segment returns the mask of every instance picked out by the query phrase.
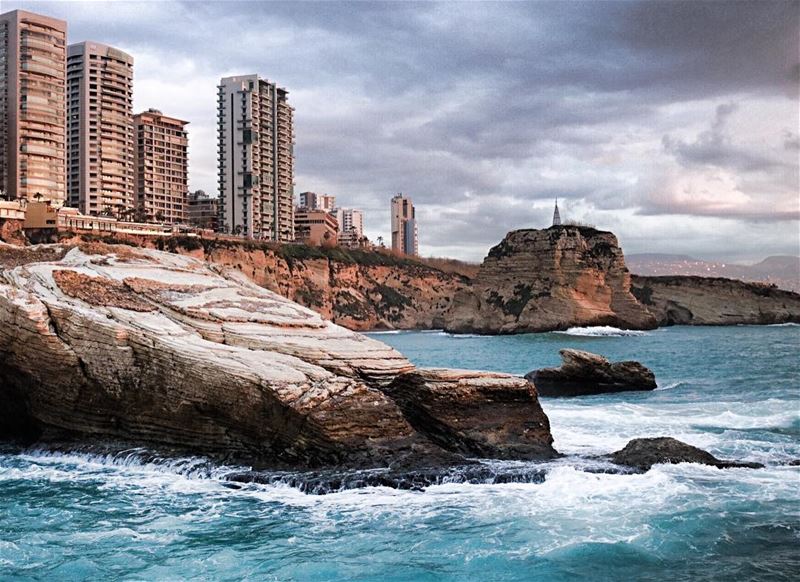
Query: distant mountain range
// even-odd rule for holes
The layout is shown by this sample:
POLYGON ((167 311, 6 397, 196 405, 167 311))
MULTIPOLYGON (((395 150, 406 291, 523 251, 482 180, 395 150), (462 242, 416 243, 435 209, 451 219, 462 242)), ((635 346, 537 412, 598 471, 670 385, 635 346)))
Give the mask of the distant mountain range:
POLYGON ((800 292, 800 256, 771 256, 756 264, 744 265, 702 260, 686 255, 644 253, 626 255, 626 263, 631 273, 648 276, 671 275, 692 275, 712 277, 722 277, 741 280, 771 283, 783 289, 800 292))

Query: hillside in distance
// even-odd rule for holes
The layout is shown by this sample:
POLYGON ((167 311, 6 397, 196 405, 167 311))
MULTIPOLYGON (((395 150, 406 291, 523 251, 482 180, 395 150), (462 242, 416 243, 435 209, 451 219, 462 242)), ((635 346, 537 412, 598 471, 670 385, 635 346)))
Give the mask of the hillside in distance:
POLYGON ((756 282, 764 282, 773 284, 782 289, 800 292, 800 256, 771 256, 758 263, 747 265, 734 264, 718 261, 706 261, 686 255, 648 253, 626 255, 626 263, 632 274, 648 276, 684 275, 710 277, 721 277, 756 282))

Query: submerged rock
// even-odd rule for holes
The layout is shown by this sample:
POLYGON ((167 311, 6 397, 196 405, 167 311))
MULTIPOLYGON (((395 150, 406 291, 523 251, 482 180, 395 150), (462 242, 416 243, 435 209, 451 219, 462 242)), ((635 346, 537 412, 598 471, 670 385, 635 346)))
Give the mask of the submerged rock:
POLYGON ((287 485, 308 494, 322 495, 346 490, 370 487, 389 487, 395 489, 421 491, 430 486, 455 483, 486 484, 521 483, 543 483, 546 477, 546 470, 530 466, 498 468, 478 463, 472 463, 444 468, 432 468, 424 470, 411 470, 383 469, 359 471, 281 472, 242 471, 230 473, 224 477, 228 482, 241 483, 254 483, 264 485, 287 485))
MULTIPOLYGON (((425 467, 463 463, 462 447, 446 447, 462 436, 434 440, 413 425, 385 388, 415 367, 398 352, 384 344, 326 321, 319 315, 253 283, 232 269, 212 268, 196 259, 150 250, 94 243, 47 254, 45 247, 30 251, 15 249, 13 258, 4 262, 0 248, 0 412, 0 437, 41 443, 67 441, 80 443, 114 440, 244 461, 257 466, 425 467)), ((467 384, 483 385, 483 374, 477 373, 449 397, 452 408, 465 410, 471 405, 457 400, 471 397, 467 384)), ((527 414, 539 407, 534 393, 508 375, 504 381, 527 395, 519 404, 527 414)), ((486 425, 482 429, 514 445, 526 437, 486 425)), ((553 441, 545 426, 536 433, 545 449, 553 441)), ((487 374, 491 382, 504 383, 498 375, 487 374)))
POLYGON ((616 238, 612 233, 581 226, 555 226, 544 230, 527 229, 509 232, 501 243, 490 250, 470 288, 458 292, 449 311, 445 313, 445 329, 452 332, 498 334, 559 330, 577 326, 608 325, 626 329, 650 329, 656 327, 656 319, 635 299, 630 290, 630 276, 616 238))
POLYGON ((657 386, 653 372, 638 362, 628 361, 612 363, 603 356, 584 351, 572 349, 563 349, 559 351, 563 362, 559 368, 543 368, 529 373, 524 377, 533 382, 541 396, 575 396, 617 392, 654 390, 657 386))
POLYGON ((655 438, 641 438, 631 440, 624 448, 609 455, 608 458, 614 463, 631 467, 644 471, 649 470, 654 464, 696 463, 713 466, 720 468, 763 468, 763 464, 748 462, 740 462, 721 460, 715 457, 708 452, 670 437, 657 437, 655 438))

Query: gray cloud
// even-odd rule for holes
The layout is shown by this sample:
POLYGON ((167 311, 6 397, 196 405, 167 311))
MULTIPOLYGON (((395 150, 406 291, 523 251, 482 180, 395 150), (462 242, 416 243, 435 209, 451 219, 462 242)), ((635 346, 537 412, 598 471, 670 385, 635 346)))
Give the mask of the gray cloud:
POLYGON ((735 102, 717 105, 715 116, 711 124, 710 128, 699 134, 696 140, 689 142, 673 138, 669 135, 664 136, 663 143, 665 151, 672 154, 683 166, 707 165, 721 167, 729 167, 744 172, 768 170, 785 165, 780 160, 754 152, 742 147, 738 147, 732 143, 732 138, 726 131, 726 126, 729 116, 738 110, 738 106, 735 102))
POLYGON ((611 228, 637 252, 662 250, 663 238, 638 236, 635 221, 659 220, 666 233, 688 219, 698 224, 697 253, 726 246, 710 242, 708 233, 723 232, 731 222, 743 232, 755 232, 764 220, 776 223, 769 250, 797 248, 797 106, 800 3, 792 1, 705 1, 455 3, 397 2, 39 2, 4 1, 3 10, 22 7, 68 19, 71 42, 91 38, 119 46, 135 55, 136 108, 155 107, 190 120, 191 186, 215 191, 214 90, 222 75, 257 72, 286 86, 296 109, 297 189, 329 191, 345 204, 365 208, 367 229, 373 237, 388 231, 388 197, 400 190, 412 196, 419 208, 422 252, 478 258, 510 228, 547 225, 555 195, 561 198, 567 216, 611 228))

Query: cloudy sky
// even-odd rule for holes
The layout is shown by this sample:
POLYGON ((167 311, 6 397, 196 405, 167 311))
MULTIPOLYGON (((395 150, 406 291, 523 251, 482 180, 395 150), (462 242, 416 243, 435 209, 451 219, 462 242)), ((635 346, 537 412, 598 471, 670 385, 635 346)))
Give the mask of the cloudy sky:
POLYGON ((422 254, 477 260, 510 229, 549 226, 556 195, 564 218, 587 222, 616 232, 627 253, 664 252, 735 261, 755 261, 772 254, 800 254, 800 187, 799 168, 800 2, 719 2, 353 2, 42 2, 3 0, 3 11, 22 8, 66 19, 70 43, 91 39, 116 46, 135 56, 135 109, 155 108, 190 121, 190 187, 215 193, 215 88, 221 76, 257 73, 286 87, 296 111, 296 189, 333 193, 341 205, 364 208, 368 236, 389 235, 388 198, 398 191, 411 196, 417 207, 422 254))

